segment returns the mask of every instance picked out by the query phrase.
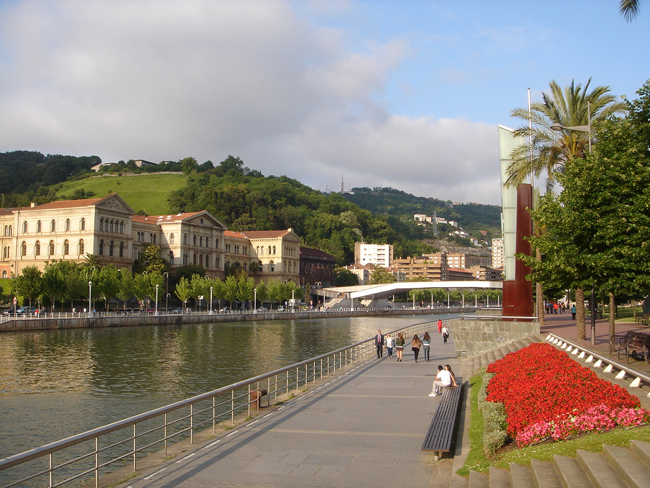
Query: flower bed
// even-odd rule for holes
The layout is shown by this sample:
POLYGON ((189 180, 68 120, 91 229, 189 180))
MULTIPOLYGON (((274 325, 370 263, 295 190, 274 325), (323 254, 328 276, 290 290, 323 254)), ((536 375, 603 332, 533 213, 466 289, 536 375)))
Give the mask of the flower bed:
POLYGON ((640 402, 638 398, 629 394, 624 388, 601 379, 592 371, 578 364, 565 353, 548 344, 534 343, 489 365, 487 371, 496 375, 489 381, 487 401, 503 403, 507 417, 508 433, 521 447, 549 438, 560 440, 580 432, 599 430, 607 430, 619 425, 628 426, 641 424, 650 420, 650 412, 639 408, 640 402))

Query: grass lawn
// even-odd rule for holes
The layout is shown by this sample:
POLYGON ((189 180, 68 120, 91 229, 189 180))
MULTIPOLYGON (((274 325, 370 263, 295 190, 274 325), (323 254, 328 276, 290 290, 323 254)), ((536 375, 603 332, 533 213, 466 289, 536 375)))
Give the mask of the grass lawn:
POLYGON ((93 192, 95 197, 103 197, 111 193, 117 193, 137 212, 142 209, 149 215, 158 215, 170 213, 168 198, 171 192, 186 186, 186 179, 184 175, 166 174, 141 174, 130 176, 99 176, 63 183, 57 193, 57 197, 68 199, 72 198, 73 192, 78 189, 82 189, 86 192, 93 192))
POLYGON ((542 461, 551 462, 553 455, 557 454, 571 457, 575 457, 577 449, 582 450, 601 453, 604 445, 629 447, 631 440, 638 440, 650 442, 650 426, 631 428, 618 428, 600 433, 589 433, 564 441, 538 444, 519 449, 514 446, 496 454, 495 459, 485 459, 483 447, 483 421, 482 416, 478 410, 478 394, 482 383, 480 375, 476 375, 470 380, 471 388, 470 395, 471 413, 469 430, 470 444, 470 450, 464 467, 457 471, 459 475, 468 476, 470 470, 487 473, 490 466, 509 470, 509 463, 516 463, 521 465, 530 466, 531 459, 537 459, 542 461))

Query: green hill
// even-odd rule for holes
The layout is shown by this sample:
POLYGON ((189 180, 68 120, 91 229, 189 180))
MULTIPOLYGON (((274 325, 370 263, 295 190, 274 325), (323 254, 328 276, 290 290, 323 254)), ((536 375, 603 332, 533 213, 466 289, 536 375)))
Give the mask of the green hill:
POLYGON ((168 200, 173 191, 180 190, 186 186, 187 180, 183 174, 167 174, 143 173, 134 175, 122 176, 108 174, 100 176, 93 176, 74 181, 68 181, 56 186, 56 199, 73 199, 79 197, 79 193, 83 190, 85 197, 103 197, 110 193, 118 193, 136 212, 143 210, 149 215, 170 214, 170 208, 168 200))

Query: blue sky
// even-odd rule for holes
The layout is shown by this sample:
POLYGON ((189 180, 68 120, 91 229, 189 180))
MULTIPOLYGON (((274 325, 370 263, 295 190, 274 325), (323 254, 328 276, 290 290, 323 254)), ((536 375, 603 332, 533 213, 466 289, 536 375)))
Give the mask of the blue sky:
POLYGON ((340 188, 342 176, 346 186, 391 186, 422 196, 468 202, 500 204, 497 125, 520 126, 509 114, 513 108, 526 106, 528 86, 535 102, 553 79, 563 86, 575 82, 610 86, 613 94, 632 97, 650 76, 648 57, 650 7, 642 2, 639 18, 629 24, 618 14, 618 0, 565 1, 301 1, 261 0, 15 1, 0 4, 0 151, 23 149, 52 153, 100 156, 104 162, 133 159, 176 160, 189 156, 218 163, 230 154, 241 157, 247 166, 269 175, 285 174, 319 190, 340 188))

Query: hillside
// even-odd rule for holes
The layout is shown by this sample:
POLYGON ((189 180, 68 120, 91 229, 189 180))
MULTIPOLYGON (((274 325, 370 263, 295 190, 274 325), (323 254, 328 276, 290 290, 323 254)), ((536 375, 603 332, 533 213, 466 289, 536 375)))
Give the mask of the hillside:
POLYGON ((149 215, 157 215, 171 213, 169 199, 173 192, 185 188, 188 179, 182 174, 168 174, 146 173, 120 176, 111 173, 98 176, 94 176, 74 181, 69 181, 56 186, 56 199, 73 199, 83 190, 83 197, 103 197, 110 193, 118 193, 136 212, 144 211, 149 215))

